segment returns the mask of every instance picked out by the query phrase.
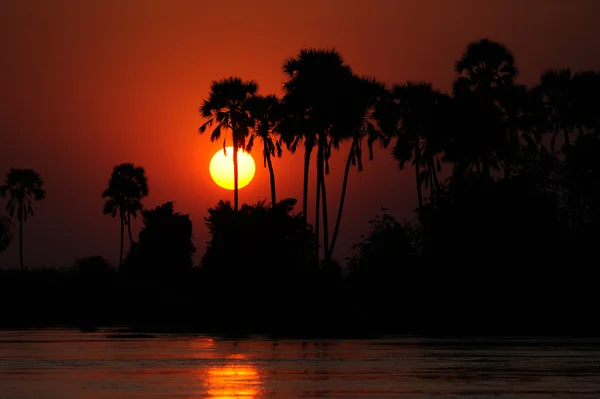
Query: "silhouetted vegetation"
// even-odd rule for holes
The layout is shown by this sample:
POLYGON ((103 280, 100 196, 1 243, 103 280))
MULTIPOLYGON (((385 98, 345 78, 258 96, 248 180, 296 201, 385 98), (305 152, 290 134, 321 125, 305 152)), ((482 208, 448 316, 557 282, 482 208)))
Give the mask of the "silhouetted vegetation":
POLYGON ((13 239, 13 235, 12 230, 14 226, 13 222, 6 216, 0 216, 0 252, 5 251, 10 245, 13 239))
POLYGON ((158 278, 185 277, 192 267, 192 256, 196 251, 192 241, 192 223, 188 215, 184 215, 174 212, 173 203, 169 202, 150 210, 142 210, 143 227, 139 234, 139 242, 134 244, 123 266, 123 272, 133 278, 158 278))
POLYGON ((140 201, 149 194, 147 179, 145 175, 145 170, 141 167, 137 167, 131 163, 126 163, 115 166, 107 188, 101 197, 107 199, 104 206, 104 214, 108 214, 115 218, 118 213, 120 220, 120 250, 119 265, 123 264, 124 242, 124 227, 128 226, 128 233, 131 245, 133 245, 133 239, 131 231, 131 216, 137 218, 137 213, 144 208, 140 201))
POLYGON ((31 169, 13 169, 8 172, 5 184, 0 187, 0 196, 4 197, 8 196, 9 198, 6 209, 11 217, 16 215, 19 225, 19 253, 21 270, 25 269, 23 257, 23 233, 24 223, 29 216, 33 216, 33 202, 45 198, 46 193, 43 187, 43 182, 39 174, 35 171, 31 169))
MULTIPOLYGON (((455 80, 451 93, 444 93, 426 82, 404 82, 387 86, 377 80, 355 74, 336 50, 306 49, 284 62, 284 97, 259 94, 257 83, 234 77, 213 82, 200 111, 207 120, 199 129, 201 134, 211 127, 211 141, 231 131, 234 149, 235 190, 233 204, 221 200, 204 218, 211 236, 199 267, 192 267, 192 224, 188 215, 176 213, 171 202, 143 212, 141 201, 149 192, 144 170, 131 164, 117 165, 103 197, 108 199, 104 212, 121 218, 121 255, 118 270, 99 257, 78 259, 70 269, 0 272, 0 301, 18 304, 9 307, 1 325, 127 323, 141 329, 188 329, 283 335, 355 335, 377 333, 466 334, 599 334, 593 316, 596 308, 594 266, 598 260, 596 246, 600 240, 600 72, 560 70, 544 72, 535 88, 517 84, 518 70, 514 55, 502 44, 486 39, 471 43, 455 65, 455 80), (355 252, 342 268, 333 254, 341 226, 350 167, 363 168, 363 145, 373 159, 373 145, 388 146, 400 169, 411 168, 417 191, 415 220, 398 221, 385 210, 371 221, 371 230, 354 245, 355 252), (237 149, 256 150, 256 138, 270 177, 270 201, 239 205, 237 182, 237 149), (272 157, 281 156, 285 148, 294 153, 302 144, 304 151, 302 213, 294 213, 296 199, 277 200, 272 157), (331 158, 346 157, 341 191, 335 224, 330 226, 326 186, 331 158), (315 151, 317 173, 313 219, 308 217, 309 172, 315 151), (132 239, 130 217, 141 211, 144 223, 137 243, 132 239), (131 248, 123 263, 124 226, 128 226, 131 248), (336 154, 342 143, 348 143, 348 153, 336 154)), ((32 199, 42 199, 39 175, 28 174, 26 178, 10 175, 2 193, 10 193, 9 214, 17 211, 21 229, 32 199)), ((0 224, 0 243, 9 241, 10 225, 0 224)), ((381 184, 396 184, 391 176, 382 176, 381 184)))

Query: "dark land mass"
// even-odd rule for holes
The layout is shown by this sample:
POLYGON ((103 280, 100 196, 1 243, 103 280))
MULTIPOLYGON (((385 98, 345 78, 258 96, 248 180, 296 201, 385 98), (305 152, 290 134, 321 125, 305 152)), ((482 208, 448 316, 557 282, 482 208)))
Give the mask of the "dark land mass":
MULTIPOLYGON (((335 50, 303 50, 283 63, 286 79, 283 98, 258 94, 258 83, 233 77, 213 82, 200 111, 205 120, 198 133, 210 132, 210 140, 232 139, 234 172, 237 177, 237 149, 260 151, 270 176, 270 201, 240 205, 236 182, 232 202, 222 201, 209 209, 205 220, 211 237, 200 265, 193 265, 192 223, 188 215, 175 212, 172 201, 148 210, 141 203, 150 191, 144 169, 129 162, 115 167, 102 197, 106 200, 103 212, 120 222, 120 257, 116 268, 97 255, 80 259, 65 269, 26 270, 23 249, 23 225, 33 214, 33 203, 46 197, 41 175, 30 169, 10 169, 0 194, 8 198, 7 213, 17 221, 0 216, 0 252, 12 244, 13 230, 19 229, 20 271, 0 271, 1 329, 74 324, 88 331, 100 326, 129 326, 127 334, 170 332, 200 332, 235 337, 259 334, 275 337, 368 337, 390 334, 410 334, 424 336, 600 336, 596 315, 600 304, 597 273, 600 237, 600 71, 549 70, 543 73, 538 84, 531 88, 515 83, 518 72, 513 54, 500 43, 485 39, 470 43, 455 65, 456 77, 451 94, 440 92, 427 83, 409 82, 388 87, 374 79, 356 75, 335 50), (371 228, 354 246, 355 253, 342 268, 334 255, 338 232, 349 222, 342 214, 351 167, 363 168, 363 151, 373 158, 373 145, 390 146, 400 169, 409 168, 414 172, 418 204, 413 221, 398 221, 384 210, 371 221, 371 228), (270 158, 281 156, 284 150, 304 152, 302 212, 295 211, 298 200, 277 198, 275 171, 270 158), (327 197, 329 162, 334 155, 346 159, 340 198, 327 197), (144 225, 137 238, 131 232, 131 219, 141 214, 144 225), (317 178, 309 199, 309 169, 315 167, 317 178), (348 154, 338 154, 342 142, 350 143, 348 154), (327 213, 333 200, 335 207, 337 214, 327 213)), ((396 184, 385 174, 379 184, 396 184)))

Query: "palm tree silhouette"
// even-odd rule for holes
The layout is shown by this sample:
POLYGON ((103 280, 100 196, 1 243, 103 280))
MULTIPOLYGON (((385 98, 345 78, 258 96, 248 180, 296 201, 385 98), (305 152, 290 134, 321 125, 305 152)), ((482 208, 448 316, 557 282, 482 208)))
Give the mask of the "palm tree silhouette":
POLYGON ((246 147, 246 152, 251 152, 256 138, 260 138, 263 145, 263 159, 264 167, 268 167, 270 178, 271 200, 272 205, 275 206, 276 202, 276 192, 275 177, 271 157, 281 157, 282 153, 281 140, 275 137, 274 128, 277 122, 276 109, 279 104, 278 98, 274 95, 263 96, 259 95, 255 95, 249 98, 246 105, 251 119, 253 120, 252 127, 252 131, 246 147))
POLYGON ((502 44, 486 38, 469 44, 465 53, 455 64, 455 72, 459 75, 454 84, 454 96, 466 110, 466 118, 471 118, 463 128, 470 133, 464 139, 462 144, 469 147, 469 151, 463 154, 465 159, 470 158, 469 163, 475 162, 478 169, 481 165, 481 171, 485 177, 490 178, 492 166, 498 169, 499 165, 496 152, 505 142, 506 129, 503 125, 502 105, 503 101, 502 95, 506 86, 512 85, 518 73, 514 60, 513 54, 502 44))
POLYGON ((446 139, 443 134, 445 126, 448 122, 449 109, 451 100, 448 96, 432 88, 431 83, 408 83, 401 85, 394 85, 391 92, 391 98, 386 99, 379 107, 389 109, 387 116, 382 108, 377 114, 382 127, 390 135, 394 135, 398 138, 392 152, 393 157, 399 162, 400 169, 404 169, 406 162, 411 162, 414 167, 419 211, 423 208, 423 200, 422 185, 434 192, 438 189, 437 173, 442 169, 438 156, 444 150, 446 139), (421 172, 421 167, 425 168, 421 172))
POLYGON ((131 216, 137 218, 137 213, 144 208, 140 201, 149 194, 147 179, 144 168, 135 165, 131 163, 124 163, 114 167, 107 189, 102 193, 102 198, 107 199, 104 205, 103 213, 115 217, 119 215, 121 224, 120 233, 120 248, 119 267, 123 262, 124 240, 124 226, 128 225, 128 233, 130 241, 130 246, 134 243, 131 231, 131 216))
POLYGON ((8 172, 5 185, 0 186, 0 196, 4 197, 8 195, 10 196, 6 209, 11 217, 17 214, 17 219, 19 223, 19 246, 20 266, 22 271, 25 270, 23 258, 23 229, 24 223, 29 215, 33 217, 33 201, 41 200, 45 198, 46 192, 43 188, 43 182, 39 174, 33 169, 12 169, 8 172))
POLYGON ((571 144, 570 135, 577 129, 581 127, 575 106, 575 99, 576 95, 574 81, 571 71, 569 68, 560 70, 549 70, 542 75, 537 90, 541 95, 547 112, 549 128, 552 134, 551 143, 551 147, 554 152, 555 148, 555 142, 558 135, 562 132, 564 140, 564 146, 568 148, 571 144))
POLYGON ((519 157, 522 156, 524 147, 530 150, 538 147, 542 134, 546 128, 545 115, 545 111, 540 97, 538 92, 529 89, 523 85, 515 85, 506 86, 506 92, 503 96, 503 104, 507 125, 507 142, 502 155, 505 178, 510 178, 514 168, 519 164, 519 157))
POLYGON ((386 93, 385 85, 372 78, 354 76, 351 83, 347 87, 348 103, 344 110, 346 115, 337 128, 340 132, 339 136, 334 138, 333 144, 337 146, 337 139, 348 139, 352 140, 346 161, 338 211, 333 233, 329 249, 330 256, 332 256, 341 223, 350 169, 350 165, 357 165, 359 171, 363 171, 362 154, 362 145, 366 138, 369 154, 369 160, 373 160, 373 145, 376 141, 380 141, 387 146, 387 139, 376 125, 373 116, 375 103, 386 93))
MULTIPOLYGON (((244 81, 240 78, 236 77, 229 78, 212 82, 209 94, 209 98, 204 100, 200 110, 201 113, 204 118, 211 118, 198 129, 200 134, 204 133, 206 129, 217 123, 211 134, 210 140, 213 141, 220 139, 222 130, 230 129, 232 133, 233 149, 234 181, 234 209, 236 212, 239 208, 238 193, 238 149, 245 149, 245 141, 250 129, 252 122, 248 114, 247 102, 250 97, 256 94, 258 87, 257 83, 253 81, 244 81)), ((226 138, 224 138, 223 145, 223 149, 225 152, 226 142, 226 138)))
MULTIPOLYGON (((304 186, 304 200, 303 209, 306 209, 310 155, 312 149, 316 144, 317 150, 317 171, 315 221, 316 258, 319 263, 320 204, 323 208, 323 242, 324 256, 326 261, 330 260, 329 247, 329 237, 325 175, 328 170, 328 161, 331 151, 331 144, 329 136, 333 127, 343 119, 344 115, 345 87, 352 79, 352 72, 337 50, 305 49, 300 51, 299 55, 288 59, 284 64, 284 73, 289 77, 284 86, 285 95, 283 99, 289 125, 297 127, 298 131, 296 136, 301 135, 305 145, 304 186)), ((296 142, 299 140, 292 140, 286 133, 286 142, 296 142)))

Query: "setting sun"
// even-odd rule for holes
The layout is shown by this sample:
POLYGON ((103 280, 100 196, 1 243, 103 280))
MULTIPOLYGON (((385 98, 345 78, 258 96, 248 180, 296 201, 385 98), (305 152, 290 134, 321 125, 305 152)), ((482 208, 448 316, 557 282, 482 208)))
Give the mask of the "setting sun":
MULTIPOLYGON (((225 147, 225 152, 221 149, 215 153, 210 162, 209 171, 214 182, 219 186, 225 189, 234 190, 233 146, 225 147)), ((255 163, 251 155, 241 149, 238 149, 238 163, 239 175, 238 188, 242 188, 248 185, 252 180, 255 174, 255 163)))

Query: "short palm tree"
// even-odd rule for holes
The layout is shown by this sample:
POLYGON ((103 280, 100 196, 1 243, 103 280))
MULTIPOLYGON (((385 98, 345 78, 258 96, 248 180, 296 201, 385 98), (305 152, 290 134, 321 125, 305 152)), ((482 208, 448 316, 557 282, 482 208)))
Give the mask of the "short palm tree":
POLYGON ((0 186, 0 196, 4 197, 9 195, 9 201, 6 208, 10 216, 14 216, 16 213, 19 224, 19 247, 20 265, 22 272, 25 268, 23 258, 23 226, 28 216, 33 216, 33 201, 41 200, 45 198, 46 192, 43 188, 43 182, 39 174, 34 169, 13 169, 8 172, 5 185, 0 186))
POLYGON ((252 122, 251 134, 246 147, 246 151, 251 152, 256 138, 260 139, 263 145, 262 151, 264 167, 268 167, 270 177, 271 199, 272 206, 276 206, 276 192, 275 177, 272 162, 272 157, 281 157, 282 153, 281 139, 275 136, 274 128, 277 122, 277 108, 279 104, 278 98, 274 95, 263 96, 259 95, 254 95, 248 101, 247 106, 252 122))
MULTIPOLYGON (((232 134, 233 148, 234 182, 234 208, 236 212, 239 208, 238 181, 238 149, 244 149, 246 141, 252 122, 248 112, 247 101, 258 91, 258 84, 253 81, 244 81, 236 76, 218 81, 213 81, 210 90, 208 99, 204 100, 200 110, 202 116, 209 119, 198 130, 201 135, 206 129, 216 124, 211 134, 210 141, 220 140, 222 130, 231 130, 232 134)), ((226 145, 226 137, 223 142, 224 152, 226 145)))
POLYGON ((147 178, 144 169, 131 163, 126 163, 115 166, 114 168, 107 188, 101 196, 106 200, 104 207, 103 213, 115 217, 119 215, 121 225, 120 236, 120 250, 119 265, 123 264, 124 234, 124 228, 127 224, 130 244, 133 244, 133 239, 131 231, 131 217, 136 218, 138 212, 144 209, 140 201, 149 194, 147 178))

